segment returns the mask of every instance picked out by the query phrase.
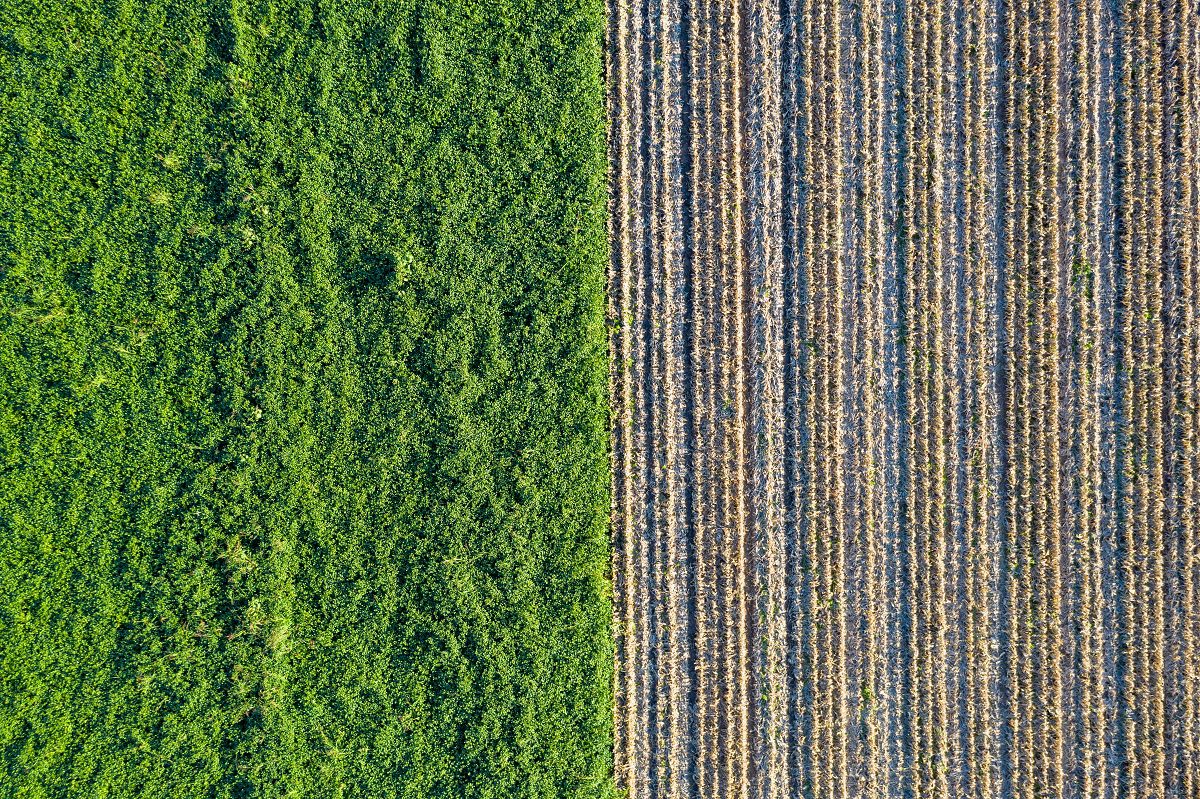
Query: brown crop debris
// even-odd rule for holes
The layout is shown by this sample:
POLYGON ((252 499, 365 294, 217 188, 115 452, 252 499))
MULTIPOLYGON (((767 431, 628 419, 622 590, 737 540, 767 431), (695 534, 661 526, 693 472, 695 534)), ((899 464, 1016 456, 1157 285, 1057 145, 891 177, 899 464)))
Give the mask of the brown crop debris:
POLYGON ((616 784, 631 797, 771 799, 889 797, 1200 799, 1200 4, 1195 0, 888 0, 610 0, 607 54, 609 93, 616 784))

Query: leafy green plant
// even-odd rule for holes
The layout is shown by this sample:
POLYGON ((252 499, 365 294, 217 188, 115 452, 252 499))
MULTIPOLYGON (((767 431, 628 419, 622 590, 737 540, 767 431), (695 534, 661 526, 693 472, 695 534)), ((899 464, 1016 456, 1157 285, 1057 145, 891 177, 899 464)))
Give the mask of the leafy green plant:
POLYGON ((603 97, 600 76, 601 2, 210 2, 0 2, 0 303, 0 796, 403 796, 608 796, 611 661, 606 528, 603 97))

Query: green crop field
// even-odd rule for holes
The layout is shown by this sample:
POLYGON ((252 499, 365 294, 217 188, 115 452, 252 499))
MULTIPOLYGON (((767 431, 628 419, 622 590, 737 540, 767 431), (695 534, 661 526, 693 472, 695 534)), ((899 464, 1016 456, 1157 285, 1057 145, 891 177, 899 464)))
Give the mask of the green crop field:
POLYGON ((608 493, 604 289, 604 128, 601 0, 462 1, 0 0, 0 797, 526 797, 610 795, 612 654, 606 523, 608 493))

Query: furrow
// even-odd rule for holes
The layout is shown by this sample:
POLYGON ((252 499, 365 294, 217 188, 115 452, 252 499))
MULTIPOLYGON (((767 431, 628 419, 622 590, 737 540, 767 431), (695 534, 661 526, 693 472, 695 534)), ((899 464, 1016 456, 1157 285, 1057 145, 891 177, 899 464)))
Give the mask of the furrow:
POLYGON ((1038 495, 1035 532, 1038 549, 1038 586, 1035 592, 1040 612, 1036 622, 1039 671, 1035 690, 1041 702, 1035 731, 1039 755, 1037 785, 1040 796, 1061 797, 1064 787, 1062 754, 1063 744, 1062 602, 1060 420, 1059 293, 1063 262, 1059 242, 1060 106, 1059 93, 1059 0, 1051 0, 1038 8, 1040 29, 1035 58, 1039 66, 1039 82, 1034 95, 1038 109, 1036 129, 1037 193, 1034 208, 1036 219, 1036 249, 1032 256, 1036 263, 1038 307, 1035 312, 1040 334, 1036 364, 1039 385, 1038 412, 1035 424, 1039 432, 1036 486, 1038 495))
POLYGON ((920 129, 925 117, 921 82, 923 29, 919 2, 903 9, 901 50, 904 54, 904 108, 899 146, 903 184, 899 190, 897 247, 898 271, 903 290, 899 299, 901 411, 904 419, 901 502, 905 511, 900 533, 905 542, 904 554, 905 584, 897 612, 905 625, 899 636, 906 646, 904 671, 903 776, 900 783, 905 793, 918 797, 926 796, 924 773, 928 734, 927 654, 924 645, 928 600, 922 588, 921 553, 925 551, 927 526, 925 514, 928 430, 926 409, 922 400, 925 376, 921 357, 924 300, 921 268, 922 218, 918 204, 924 196, 926 152, 920 129))
POLYGON ((751 616, 746 623, 753 636, 748 643, 748 737, 748 787, 752 796, 761 799, 783 797, 777 777, 785 765, 786 705, 785 636, 781 499, 783 460, 781 415, 782 391, 782 295, 781 98, 779 9, 776 3, 752 2, 743 21, 746 83, 743 93, 745 107, 743 140, 747 148, 744 206, 747 286, 747 347, 748 405, 746 409, 747 453, 749 458, 747 523, 753 560, 747 591, 751 616))
POLYGON ((847 307, 846 248, 844 209, 847 204, 847 89, 844 82, 843 32, 846 26, 841 2, 827 2, 825 25, 830 34, 825 66, 830 84, 827 103, 829 127, 828 151, 833 157, 829 174, 830 193, 826 222, 828 239, 826 260, 829 266, 830 308, 825 348, 830 390, 826 412, 831 456, 826 464, 831 495, 830 524, 831 574, 831 649, 834 663, 830 689, 832 694, 832 748, 833 796, 843 798, 850 796, 848 725, 849 719, 848 685, 847 600, 847 488, 849 480, 846 446, 846 371, 850 358, 850 342, 847 333, 847 307))
POLYGON ((720 743, 723 761, 719 781, 721 797, 743 797, 742 707, 740 700, 741 663, 739 658, 744 627, 739 623, 744 598, 740 589, 740 554, 743 540, 741 452, 742 443, 741 346, 742 311, 741 292, 742 268, 740 229, 740 133, 737 115, 740 109, 740 17, 736 5, 721 14, 721 95, 719 103, 722 133, 720 252, 721 256, 721 388, 724 420, 721 446, 724 459, 722 476, 723 512, 720 555, 722 596, 722 676, 719 709, 721 724, 720 743))
POLYGON ((995 114, 995 99, 991 94, 995 70, 986 4, 975 1, 968 6, 966 56, 968 62, 963 132, 967 138, 965 157, 964 250, 966 303, 966 363, 964 373, 969 410, 966 449, 966 542, 966 679, 963 722, 967 732, 963 756, 963 795, 975 799, 986 799, 995 795, 994 688, 994 664, 991 644, 995 523, 995 389, 992 366, 995 353, 991 268, 996 249, 991 224, 991 193, 994 180, 990 118, 995 114))
POLYGON ((731 47, 734 76, 731 104, 734 114, 730 140, 733 148, 732 168, 734 192, 731 210, 733 216, 731 253, 735 259, 734 294, 736 372, 733 393, 737 437, 733 443, 734 459, 732 476, 735 495, 735 533, 730 561, 735 588, 734 621, 736 632, 732 673, 733 689, 733 749, 735 760, 731 776, 734 798, 748 799, 750 792, 751 766, 749 702, 750 698, 749 643, 751 608, 748 592, 751 572, 747 560, 750 550, 750 510, 747 504, 747 494, 750 484, 748 457, 751 450, 749 421, 751 397, 747 385, 751 359, 750 348, 752 301, 750 292, 751 270, 745 260, 746 221, 745 194, 747 168, 744 161, 743 122, 747 103, 755 99, 745 91, 754 85, 743 62, 745 34, 742 16, 743 5, 739 3, 732 15, 731 47))
POLYGON ((1099 209, 1099 67, 1100 63, 1099 12, 1097 0, 1076 0, 1072 7, 1071 101, 1072 115, 1070 154, 1074 177, 1071 198, 1071 258, 1069 281, 1073 325, 1070 355, 1080 367, 1071 398, 1072 416, 1079 423, 1074 442, 1077 473, 1073 498, 1075 550, 1074 581, 1077 588, 1076 611, 1078 635, 1074 697, 1077 707, 1073 750, 1076 762, 1077 790, 1070 793, 1083 799, 1098 799, 1104 795, 1103 614, 1101 529, 1100 418, 1101 329, 1098 304, 1100 244, 1099 209))
POLYGON ((1167 645, 1163 678, 1166 716, 1164 734, 1165 796, 1183 796, 1186 782, 1184 764, 1188 759, 1188 664, 1190 644, 1187 597, 1192 592, 1186 505, 1188 418, 1186 399, 1189 321, 1190 305, 1194 301, 1188 279, 1189 261, 1188 209, 1191 177, 1187 158, 1190 122, 1187 118, 1188 45, 1186 23, 1189 7, 1188 1, 1164 3, 1165 21, 1164 127, 1168 144, 1165 187, 1164 320, 1164 409, 1166 428, 1164 441, 1166 546, 1164 554, 1165 641, 1167 645))
POLYGON ((1010 48, 1006 103, 1010 116, 1005 134, 1010 154, 1006 169, 1005 230, 1006 256, 1004 260, 1007 351, 1006 448, 1008 463, 1006 482, 1009 504, 1006 526, 1008 599, 1006 614, 1009 737, 1006 768, 1009 782, 1005 792, 1022 799, 1034 796, 1034 742, 1031 722, 1033 702, 1032 665, 1032 570, 1034 554, 1031 547, 1032 506, 1031 421, 1032 389, 1028 366, 1032 347, 1032 319, 1029 253, 1030 199, 1033 166, 1029 138, 1033 122, 1028 83, 1032 74, 1030 46, 1029 4, 1022 2, 1012 14, 1006 45, 1010 48))
POLYGON ((805 355, 801 313, 807 305, 806 287, 800 267, 807 239, 801 214, 805 204, 804 186, 807 150, 801 146, 807 135, 802 111, 807 101, 805 74, 801 72, 801 37, 800 3, 789 0, 781 4, 781 143, 782 189, 782 287, 783 369, 782 392, 784 446, 783 495, 783 604, 786 683, 780 687, 786 714, 784 739, 780 745, 780 770, 774 777, 777 795, 792 797, 812 783, 808 773, 809 715, 812 677, 807 585, 804 563, 808 537, 802 513, 804 488, 801 467, 806 458, 801 439, 802 422, 807 400, 801 392, 805 355))
POLYGON ((731 294, 736 268, 731 250, 735 246, 730 229, 736 184, 730 142, 734 109, 732 88, 737 76, 733 73, 730 50, 732 21, 726 6, 715 14, 713 34, 719 53, 716 65, 716 124, 718 133, 717 172, 717 214, 714 220, 718 263, 716 304, 718 368, 717 375, 719 419, 717 440, 720 460, 717 474, 720 512, 715 557, 718 571, 717 590, 718 605, 719 677, 714 699, 717 717, 717 752, 716 797, 732 797, 733 744, 731 692, 734 631, 731 627, 734 601, 730 564, 731 541, 735 535, 736 515, 733 478, 734 443, 737 433, 733 426, 736 415, 732 394, 735 369, 734 333, 736 306, 731 294))
POLYGON ((1120 214, 1117 226, 1117 274, 1119 281, 1119 327, 1116 336, 1120 346, 1119 389, 1121 406, 1118 424, 1126 427, 1124 437, 1118 432, 1118 524, 1121 529, 1119 623, 1120 678, 1117 687, 1121 727, 1117 754, 1121 759, 1114 790, 1127 794, 1140 792, 1137 780, 1143 769, 1140 724, 1146 698, 1140 665, 1140 613, 1141 535, 1144 519, 1137 505, 1137 479, 1138 415, 1137 381, 1132 371, 1142 355, 1135 335, 1139 329, 1140 299, 1136 275, 1139 241, 1135 233, 1139 211, 1136 195, 1136 178, 1142 166, 1136 159, 1139 155, 1136 65, 1140 62, 1135 24, 1136 5, 1121 8, 1122 18, 1118 26, 1120 47, 1126 52, 1120 90, 1122 96, 1117 174, 1120 214))
POLYGON ((1144 143, 1149 149, 1146 206, 1146 278, 1149 284, 1145 294, 1148 337, 1146 372, 1147 383, 1146 430, 1148 470, 1145 476, 1148 535, 1148 560, 1146 594, 1148 625, 1146 648, 1148 676, 1147 760, 1149 765, 1146 782, 1149 793, 1164 797, 1166 790, 1166 733, 1168 720, 1166 705, 1166 629, 1165 593, 1167 589, 1165 555, 1166 543, 1165 485, 1168 442, 1165 427, 1164 377, 1167 371, 1164 361, 1166 302, 1164 272, 1166 245, 1165 143, 1164 134, 1166 113, 1164 91, 1163 40, 1162 3, 1147 3, 1146 7, 1147 101, 1144 143))
POLYGON ((1188 622, 1184 635, 1187 643, 1183 682, 1190 687, 1185 702, 1185 745, 1182 765, 1184 797, 1200 796, 1200 690, 1195 689, 1200 683, 1200 6, 1193 0, 1185 0, 1183 16, 1186 46, 1182 60, 1182 114, 1185 124, 1182 140, 1186 180, 1182 200, 1185 236, 1182 246, 1184 254, 1183 271, 1185 278, 1183 339, 1186 350, 1180 372, 1187 377, 1181 411, 1185 419, 1182 446, 1185 462, 1182 486, 1183 561, 1180 566, 1186 574, 1185 597, 1188 622))
POLYGON ((883 678, 887 668, 885 649, 886 600, 882 510, 885 500, 883 467, 883 422, 884 414, 883 353, 885 342, 883 327, 883 146, 882 100, 883 83, 881 2, 858 4, 857 51, 854 69, 859 81, 855 109, 861 132, 855 150, 860 154, 862 174, 857 224, 859 240, 856 320, 860 320, 856 337, 862 351, 854 363, 862 365, 859 423, 862 433, 857 446, 860 456, 860 536, 855 539, 863 563, 861 684, 858 688, 861 724, 859 784, 854 794, 869 799, 885 797, 888 783, 883 678))
POLYGON ((629 62, 629 111, 632 129, 629 176, 630 186, 630 242, 628 259, 634 291, 630 324, 633 341, 631 364, 632 387, 633 447, 637 454, 636 475, 629 504, 633 546, 629 549, 632 615, 629 634, 635 639, 627 660, 633 697, 629 728, 632 745, 629 750, 627 779, 631 797, 651 797, 655 735, 655 713, 652 701, 654 676, 653 606, 650 588, 652 555, 656 530, 652 517, 652 486, 653 464, 648 456, 653 438, 653 419, 650 409, 653 376, 649 369, 652 323, 648 300, 650 290, 649 233, 645 217, 648 200, 647 154, 650 146, 648 120, 644 26, 648 10, 644 2, 636 7, 638 14, 630 23, 629 62))
POLYGON ((685 207, 683 146, 687 144, 683 101, 684 84, 683 19, 679 0, 666 0, 660 19, 660 47, 658 59, 662 75, 657 115, 662 121, 662 147, 659 183, 662 194, 657 209, 663 224, 655 247, 663 259, 659 267, 664 289, 661 335, 664 343, 662 386, 664 414, 660 427, 664 432, 665 511, 663 580, 665 588, 663 693, 666 760, 664 795, 673 799, 691 797, 691 683, 690 608, 693 579, 688 551, 692 533, 690 519, 690 452, 692 445, 689 305, 691 289, 690 254, 685 242, 689 196, 685 207))
POLYGON ((930 796, 950 797, 949 775, 953 756, 950 735, 950 668, 948 607, 953 600, 950 572, 952 540, 951 445, 957 388, 952 378, 950 337, 956 327, 954 306, 958 273, 953 260, 947 258, 954 242, 953 208, 948 206, 950 168, 953 164, 948 121, 953 67, 950 38, 947 34, 950 5, 938 0, 929 7, 929 108, 931 160, 928 193, 928 253, 926 261, 930 276, 930 302, 933 310, 930 349, 931 380, 928 401, 933 410, 932 428, 935 445, 931 460, 930 562, 931 660, 934 665, 932 692, 933 704, 931 721, 930 796))
POLYGON ((668 175, 674 130, 668 126, 665 113, 670 81, 669 63, 671 46, 666 8, 667 0, 652 0, 649 9, 650 26, 646 61, 648 89, 648 202, 645 211, 648 229, 647 248, 649 330, 647 403, 651 418, 650 452, 651 528, 653 537, 647 567, 652 657, 652 714, 653 734, 650 757, 651 787, 656 796, 669 796, 672 780, 672 662, 670 572, 674 521, 674 499, 673 470, 675 418, 669 377, 677 320, 672 317, 672 266, 676 254, 668 249, 674 223, 673 192, 668 175))
POLYGON ((630 12, 627 5, 620 5, 609 18, 607 59, 607 78, 609 87, 609 160, 612 171, 609 216, 610 261, 608 275, 612 425, 613 632, 615 657, 614 682, 614 777, 618 790, 628 790, 631 770, 630 749, 636 739, 636 732, 631 730, 634 668, 630 656, 635 619, 632 592, 635 525, 632 516, 634 468, 632 401, 632 348, 628 321, 632 311, 631 284, 630 188, 635 185, 629 178, 633 145, 629 94, 632 89, 629 73, 630 12))
POLYGON ((717 442, 718 406, 716 331, 717 253, 711 221, 720 208, 717 196, 719 134, 713 130, 712 121, 719 111, 714 90, 719 50, 712 34, 718 3, 703 1, 694 3, 689 21, 694 64, 692 93, 689 98, 692 106, 695 241, 693 295, 696 299, 693 327, 698 402, 694 422, 698 431, 696 454, 696 557, 698 605, 695 648, 697 659, 695 710, 698 716, 696 750, 696 793, 700 796, 717 796, 719 749, 717 743, 718 718, 714 698, 721 678, 717 629, 718 612, 717 573, 719 562, 715 555, 720 522, 716 476, 720 471, 717 442))
POLYGON ((825 748, 824 609, 822 590, 824 567, 820 495, 822 487, 814 472, 822 454, 817 431, 819 403, 823 394, 815 333, 823 307, 821 288, 813 273, 819 246, 818 217, 824 202, 820 183, 821 135, 820 118, 813 110, 820 101, 819 68, 822 30, 817 27, 818 3, 797 2, 793 10, 798 58, 797 133, 801 158, 795 179, 799 194, 797 210, 798 244, 793 265, 796 283, 792 299, 796 330, 794 349, 796 364, 793 393, 800 406, 796 409, 797 441, 793 451, 795 491, 793 513, 797 523, 796 553, 801 625, 798 631, 804 652, 796 679, 802 684, 795 712, 803 724, 797 753, 796 788, 815 797, 824 795, 830 783, 825 748))
POLYGON ((1181 473, 1178 483, 1179 496, 1180 554, 1183 647, 1180 680, 1185 692, 1181 702, 1182 724, 1179 797, 1200 797, 1200 689, 1200 622, 1198 585, 1200 581, 1200 388, 1200 82, 1200 12, 1194 0, 1181 0, 1179 5, 1180 53, 1178 57, 1179 111, 1181 121, 1179 214, 1181 287, 1178 302, 1181 312, 1179 336, 1181 345, 1177 412, 1182 430, 1179 441, 1181 473))

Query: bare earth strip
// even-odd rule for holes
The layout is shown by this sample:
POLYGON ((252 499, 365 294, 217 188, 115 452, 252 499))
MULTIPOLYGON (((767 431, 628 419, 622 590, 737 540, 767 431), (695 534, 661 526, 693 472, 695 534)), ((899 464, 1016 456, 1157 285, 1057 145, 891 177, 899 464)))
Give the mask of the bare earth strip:
POLYGON ((1200 4, 1194 0, 873 0, 610 0, 607 41, 610 124, 610 280, 616 785, 634 799, 968 797, 1200 799, 1200 4))

